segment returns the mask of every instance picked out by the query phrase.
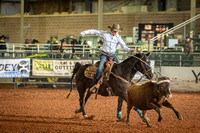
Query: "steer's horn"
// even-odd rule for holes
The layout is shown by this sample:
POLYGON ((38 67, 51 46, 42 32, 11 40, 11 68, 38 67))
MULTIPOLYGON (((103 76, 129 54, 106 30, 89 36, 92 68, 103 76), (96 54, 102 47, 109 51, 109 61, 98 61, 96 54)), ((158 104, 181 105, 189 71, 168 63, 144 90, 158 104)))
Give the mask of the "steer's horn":
POLYGON ((166 82, 170 83, 170 80, 160 80, 162 81, 158 81, 157 84, 165 83, 166 82))
POLYGON ((157 83, 157 81, 154 77, 153 79, 151 79, 152 84, 153 83, 157 83))

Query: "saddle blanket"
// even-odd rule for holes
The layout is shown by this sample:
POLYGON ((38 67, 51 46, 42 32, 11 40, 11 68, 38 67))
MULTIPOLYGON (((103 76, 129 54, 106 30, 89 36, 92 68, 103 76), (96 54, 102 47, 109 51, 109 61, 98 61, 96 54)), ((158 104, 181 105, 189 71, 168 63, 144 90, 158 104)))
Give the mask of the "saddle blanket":
POLYGON ((98 69, 99 68, 95 65, 90 65, 92 66, 88 66, 84 72, 84 76, 87 78, 95 80, 94 79, 95 75, 98 69))

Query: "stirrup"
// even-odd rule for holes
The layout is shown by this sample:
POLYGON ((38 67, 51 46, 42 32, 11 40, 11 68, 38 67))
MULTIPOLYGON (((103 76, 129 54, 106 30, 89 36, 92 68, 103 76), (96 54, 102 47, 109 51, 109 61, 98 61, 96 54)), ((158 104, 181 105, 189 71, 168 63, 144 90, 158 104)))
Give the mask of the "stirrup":
POLYGON ((96 84, 91 88, 89 90, 92 94, 96 94, 97 91, 96 84))
POLYGON ((99 83, 95 84, 94 86, 89 89, 90 92, 94 94, 97 94, 99 89, 100 85, 99 83))

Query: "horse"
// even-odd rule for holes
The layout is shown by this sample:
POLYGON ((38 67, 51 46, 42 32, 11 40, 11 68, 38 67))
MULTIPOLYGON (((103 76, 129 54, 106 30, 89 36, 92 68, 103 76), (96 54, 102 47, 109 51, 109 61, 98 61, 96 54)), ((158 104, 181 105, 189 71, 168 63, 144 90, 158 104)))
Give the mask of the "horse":
MULTIPOLYGON (((111 93, 113 97, 114 96, 118 96, 117 118, 120 119, 122 118, 121 113, 122 106, 123 102, 123 100, 127 102, 127 83, 131 83, 131 81, 136 73, 138 71, 143 74, 149 79, 153 78, 153 75, 152 70, 150 66, 150 59, 149 61, 150 52, 146 54, 144 53, 138 53, 133 56, 131 56, 122 62, 118 64, 114 63, 111 72, 109 79, 103 79, 103 81, 98 91, 98 94, 102 96, 110 96, 111 93), (110 90, 110 92, 108 88, 112 88, 110 90)), ((85 104, 92 94, 89 90, 93 85, 94 81, 94 80, 87 78, 84 76, 84 72, 88 67, 92 65, 92 64, 81 65, 78 61, 75 65, 71 79, 71 89, 67 97, 68 98, 71 93, 73 88, 73 84, 72 84, 74 76, 75 76, 75 80, 77 88, 77 90, 79 94, 79 98, 80 108, 75 111, 75 113, 81 113, 82 111, 83 118, 87 118, 86 112, 85 109, 85 104)), ((139 109, 140 113, 138 112, 141 118, 143 118, 140 110, 139 109)))

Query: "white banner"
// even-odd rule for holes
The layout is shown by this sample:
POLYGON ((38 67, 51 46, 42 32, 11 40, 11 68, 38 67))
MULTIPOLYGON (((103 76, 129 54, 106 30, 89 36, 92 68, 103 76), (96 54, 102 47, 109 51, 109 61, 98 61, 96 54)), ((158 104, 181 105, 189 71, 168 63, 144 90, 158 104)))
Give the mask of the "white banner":
POLYGON ((29 77, 30 71, 30 59, 26 58, 24 59, 0 59, 0 78, 12 78, 25 77, 29 77))
POLYGON ((37 76, 72 76, 73 69, 74 69, 76 61, 77 62, 79 62, 84 65, 85 64, 91 64, 92 62, 92 60, 47 60, 33 59, 32 75, 37 76))

